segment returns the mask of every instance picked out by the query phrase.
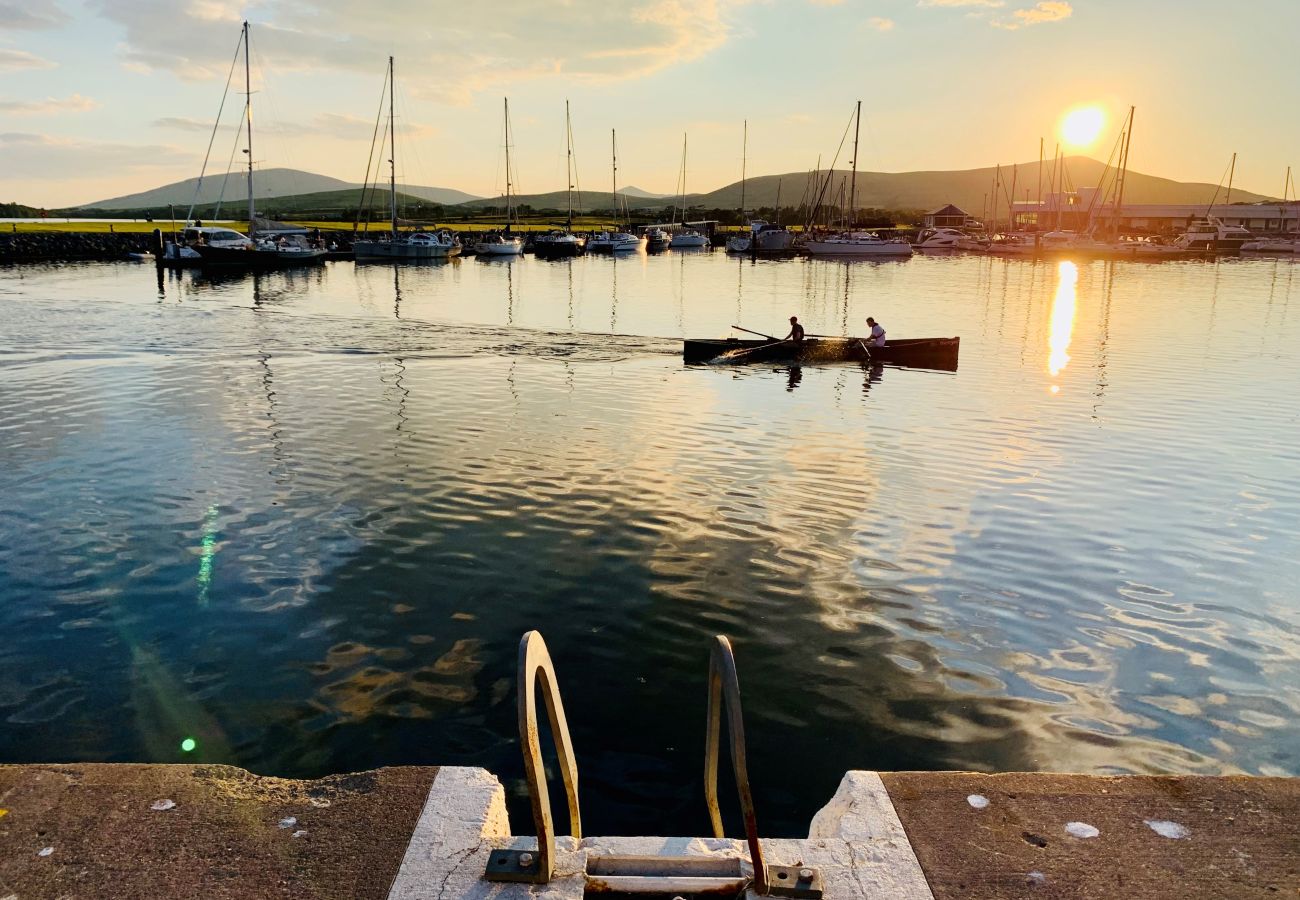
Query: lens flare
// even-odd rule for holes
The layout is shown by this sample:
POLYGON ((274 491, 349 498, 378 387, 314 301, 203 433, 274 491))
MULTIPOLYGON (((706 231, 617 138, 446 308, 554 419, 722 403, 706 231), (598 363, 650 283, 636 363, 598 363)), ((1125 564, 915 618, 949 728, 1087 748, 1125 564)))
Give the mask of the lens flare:
POLYGON ((197 743, 195 739, 191 737, 187 737, 181 741, 180 747, 183 752, 189 753, 196 749, 197 743))

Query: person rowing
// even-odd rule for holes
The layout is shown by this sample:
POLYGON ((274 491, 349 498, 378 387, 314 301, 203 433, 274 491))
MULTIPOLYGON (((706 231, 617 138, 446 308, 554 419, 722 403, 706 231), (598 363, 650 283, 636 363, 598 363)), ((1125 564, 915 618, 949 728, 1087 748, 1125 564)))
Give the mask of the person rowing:
POLYGON ((797 316, 791 316, 789 320, 791 326, 791 330, 784 340, 800 343, 804 340, 805 334, 804 328, 798 321, 797 316))
POLYGON ((886 330, 872 317, 867 317, 866 322, 870 328, 870 334, 866 341, 867 346, 872 347, 884 347, 886 344, 886 330))

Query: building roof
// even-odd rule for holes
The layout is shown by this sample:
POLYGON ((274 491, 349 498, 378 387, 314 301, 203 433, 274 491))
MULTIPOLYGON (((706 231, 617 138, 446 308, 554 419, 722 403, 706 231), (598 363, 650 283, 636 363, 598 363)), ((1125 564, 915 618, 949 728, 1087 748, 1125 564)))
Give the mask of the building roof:
POLYGON ((966 212, 952 204, 949 204, 939 209, 927 214, 931 216, 968 216, 966 212))

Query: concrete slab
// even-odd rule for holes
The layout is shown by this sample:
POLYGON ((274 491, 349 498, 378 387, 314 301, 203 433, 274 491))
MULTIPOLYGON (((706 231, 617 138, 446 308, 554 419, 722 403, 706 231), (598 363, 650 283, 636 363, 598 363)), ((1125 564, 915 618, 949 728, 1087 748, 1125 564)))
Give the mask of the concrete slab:
POLYGON ((0 898, 229 898, 385 898, 438 769, 434 768, 391 768, 308 781, 259 777, 233 767, 172 765, 46 765, 0 767, 0 898))
POLYGON ((1032 896, 1082 898, 1239 898, 1300 896, 1300 780, 1281 778, 1173 776, 1169 777, 946 773, 882 773, 883 782, 936 898, 1003 898, 1032 896))

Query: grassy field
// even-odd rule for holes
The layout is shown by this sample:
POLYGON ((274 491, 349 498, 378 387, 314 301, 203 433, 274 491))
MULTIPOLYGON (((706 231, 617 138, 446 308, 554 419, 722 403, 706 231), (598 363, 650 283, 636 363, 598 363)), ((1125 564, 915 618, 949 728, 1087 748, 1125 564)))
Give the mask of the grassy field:
MULTIPOLYGON (((7 223, 11 232, 22 233, 148 233, 159 227, 166 235, 173 228, 170 220, 119 222, 97 221, 64 221, 52 219, 39 222, 7 223)), ((499 230, 504 227, 504 222, 478 221, 424 223, 419 226, 427 230, 441 228, 470 233, 499 230)), ((286 223, 333 232, 352 232, 351 222, 298 220, 290 220, 286 223)), ((544 232, 560 226, 550 216, 514 224, 511 229, 519 232, 544 232)), ((618 226, 608 220, 595 217, 575 217, 574 228, 579 231, 596 231, 618 226)), ((247 221, 216 221, 207 223, 246 232, 247 221)), ((360 231, 386 232, 390 229, 387 222, 362 223, 360 231)), ((748 231, 745 226, 716 226, 716 231, 726 233, 748 231)), ((416 226, 403 226, 403 230, 414 230, 416 226)), ((0 235, 5 231, 4 225, 0 223, 0 235)), ((792 230, 799 231, 800 227, 792 226, 792 230)))

